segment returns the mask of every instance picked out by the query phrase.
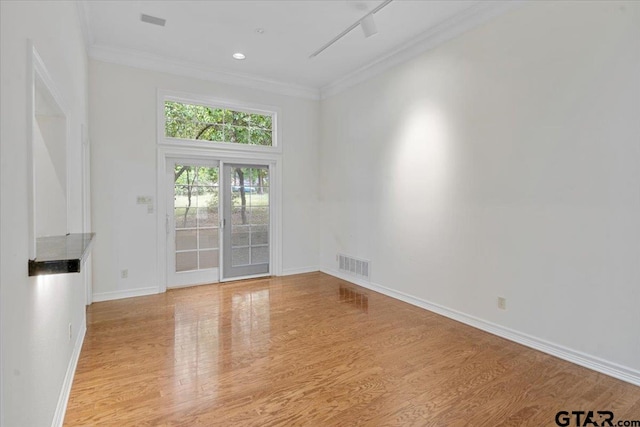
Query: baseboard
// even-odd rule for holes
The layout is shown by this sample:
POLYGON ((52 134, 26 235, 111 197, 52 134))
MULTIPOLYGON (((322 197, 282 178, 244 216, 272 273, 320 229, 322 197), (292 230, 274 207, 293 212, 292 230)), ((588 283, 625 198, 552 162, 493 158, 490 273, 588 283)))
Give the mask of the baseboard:
POLYGON ((53 420, 52 427, 62 427, 71 390, 75 373, 80 355, 86 332, 86 321, 82 323, 82 324, 76 340, 72 354, 68 365, 62 388, 60 393, 53 420))
POLYGON ((484 320, 395 290, 342 273, 336 270, 323 268, 319 271, 327 274, 413 305, 460 322, 492 334, 590 369, 638 386, 640 386, 640 371, 627 367, 581 352, 514 330, 484 320))
POLYGON ((100 293, 93 293, 93 302, 98 302, 105 301, 114 300, 133 297, 150 295, 157 294, 159 291, 157 287, 148 287, 144 288, 138 288, 129 290, 115 291, 100 293))
POLYGON ((178 289, 192 287, 209 285, 218 284, 221 282, 217 281, 210 281, 198 283, 190 284, 182 284, 173 286, 169 286, 168 285, 167 290, 174 289, 178 289))
POLYGON ((280 275, 285 276, 299 274, 309 273, 313 272, 317 272, 320 270, 318 266, 310 266, 312 267, 293 268, 287 269, 283 269, 282 274, 280 275))

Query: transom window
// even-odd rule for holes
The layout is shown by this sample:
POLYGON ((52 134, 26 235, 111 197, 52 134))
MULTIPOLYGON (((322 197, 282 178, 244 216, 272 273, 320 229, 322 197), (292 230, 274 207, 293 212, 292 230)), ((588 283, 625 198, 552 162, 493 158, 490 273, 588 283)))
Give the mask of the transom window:
POLYGON ((247 111, 181 102, 170 100, 164 100, 165 137, 197 141, 219 142, 270 147, 274 146, 274 121, 275 113, 265 112, 247 111))

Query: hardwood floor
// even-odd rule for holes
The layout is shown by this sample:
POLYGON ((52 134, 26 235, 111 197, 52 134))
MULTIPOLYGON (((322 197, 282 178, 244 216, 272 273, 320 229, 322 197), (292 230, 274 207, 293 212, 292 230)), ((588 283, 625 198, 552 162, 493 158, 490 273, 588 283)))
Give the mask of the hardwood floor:
POLYGON ((445 426, 554 426, 557 411, 613 411, 617 420, 640 420, 640 388, 544 354, 321 273, 172 290, 165 294, 92 304, 88 309, 88 329, 73 385, 64 426, 268 426, 275 425, 346 426, 356 425, 445 426))

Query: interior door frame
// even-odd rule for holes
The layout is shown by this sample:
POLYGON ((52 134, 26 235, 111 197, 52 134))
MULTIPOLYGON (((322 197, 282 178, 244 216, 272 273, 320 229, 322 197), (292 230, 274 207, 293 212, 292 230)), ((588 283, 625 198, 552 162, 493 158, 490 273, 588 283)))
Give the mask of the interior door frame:
MULTIPOLYGON (((82 233, 90 233, 92 228, 91 225, 91 147, 88 129, 86 125, 82 123, 81 128, 81 173, 82 177, 81 182, 82 221, 82 233)), ((85 286, 85 303, 88 307, 93 301, 92 262, 92 256, 90 251, 82 266, 82 273, 85 286)))
MULTIPOLYGON (((276 276, 282 275, 282 181, 281 177, 282 163, 281 155, 277 153, 258 153, 210 148, 180 147, 173 144, 158 144, 157 152, 156 205, 157 251, 156 257, 157 263, 158 294, 167 291, 168 274, 167 253, 169 248, 168 241, 169 237, 167 219, 168 193, 167 189, 169 184, 166 173, 168 162, 175 159, 198 162, 208 161, 219 161, 222 169, 225 163, 243 164, 269 165, 270 175, 270 274, 276 276)), ((232 280, 239 280, 252 277, 250 276, 222 280, 222 265, 219 266, 220 282, 232 280)))

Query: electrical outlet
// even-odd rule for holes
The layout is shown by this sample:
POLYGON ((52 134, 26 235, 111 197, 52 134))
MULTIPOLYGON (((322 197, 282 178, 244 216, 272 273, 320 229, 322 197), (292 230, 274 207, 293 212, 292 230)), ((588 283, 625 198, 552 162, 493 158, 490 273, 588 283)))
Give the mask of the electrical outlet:
POLYGON ((121 278, 124 279, 128 278, 128 269, 125 269, 121 270, 121 278))
POLYGON ((68 335, 69 343, 72 339, 72 323, 69 323, 68 326, 68 335))
POLYGON ((506 298, 502 297, 498 297, 497 302, 498 308, 502 310, 506 310, 506 298))

